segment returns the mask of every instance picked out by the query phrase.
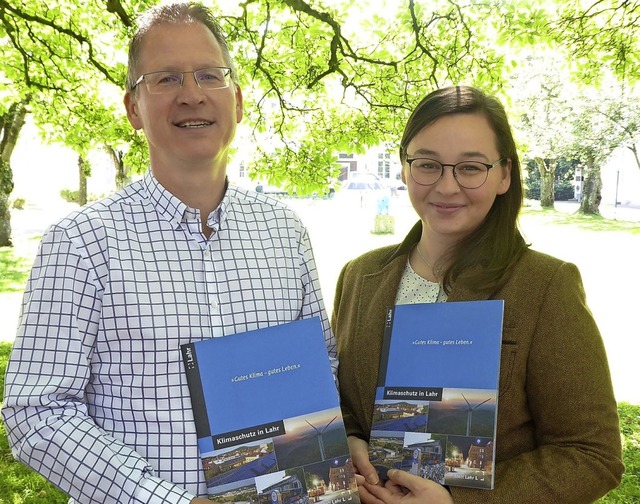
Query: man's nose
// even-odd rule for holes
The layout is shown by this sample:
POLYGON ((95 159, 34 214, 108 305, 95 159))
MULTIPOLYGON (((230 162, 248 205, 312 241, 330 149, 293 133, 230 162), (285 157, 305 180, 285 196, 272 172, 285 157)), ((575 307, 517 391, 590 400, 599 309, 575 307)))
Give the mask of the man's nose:
POLYGON ((204 92, 197 81, 196 77, 195 72, 184 72, 183 75, 182 84, 180 90, 180 96, 182 100, 189 101, 194 101, 198 102, 203 100, 204 96, 204 92))

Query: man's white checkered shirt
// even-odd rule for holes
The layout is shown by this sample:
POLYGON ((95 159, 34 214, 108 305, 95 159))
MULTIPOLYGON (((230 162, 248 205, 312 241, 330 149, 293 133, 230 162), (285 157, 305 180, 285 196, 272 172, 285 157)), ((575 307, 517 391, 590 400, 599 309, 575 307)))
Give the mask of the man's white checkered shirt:
POLYGON ((307 231, 293 211, 277 200, 229 186, 220 207, 206 220, 214 232, 208 241, 201 233, 198 211, 189 208, 163 188, 150 173, 112 197, 75 212, 52 227, 43 238, 25 293, 17 337, 7 371, 3 414, 14 455, 53 482, 81 504, 185 504, 195 495, 206 496, 206 485, 198 453, 196 434, 180 350, 181 343, 227 335, 319 315, 325 332, 326 343, 334 366, 335 346, 321 296, 317 273, 307 231))

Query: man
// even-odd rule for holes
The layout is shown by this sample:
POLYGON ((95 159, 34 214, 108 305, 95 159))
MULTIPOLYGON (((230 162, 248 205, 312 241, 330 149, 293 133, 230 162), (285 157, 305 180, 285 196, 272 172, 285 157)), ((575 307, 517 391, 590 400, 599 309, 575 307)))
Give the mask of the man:
POLYGON ((270 198, 228 186, 226 175, 228 150, 242 116, 242 96, 226 43, 210 13, 198 4, 178 4, 153 8, 144 18, 131 44, 125 107, 132 127, 143 130, 149 144, 150 169, 143 179, 113 196, 78 211, 53 226, 43 238, 24 296, 18 334, 7 371, 4 416, 14 456, 46 477, 79 503, 157 503, 180 504, 204 502, 207 491, 198 451, 191 407, 179 345, 196 340, 227 335, 319 315, 330 356, 336 356, 307 231, 292 210, 270 198))

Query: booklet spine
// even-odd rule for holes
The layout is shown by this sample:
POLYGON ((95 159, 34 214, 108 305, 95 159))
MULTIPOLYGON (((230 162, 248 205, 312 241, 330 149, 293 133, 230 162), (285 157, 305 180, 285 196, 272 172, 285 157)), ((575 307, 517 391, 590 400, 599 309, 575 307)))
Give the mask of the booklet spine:
POLYGON ((198 439, 210 437, 211 434, 204 393, 203 389, 195 346, 192 342, 181 346, 183 360, 185 368, 187 383, 190 393, 195 426, 198 439))
POLYGON ((377 387, 384 387, 386 382, 386 378, 389 354, 395 309, 393 306, 387 307, 387 308, 381 353, 381 359, 378 376, 377 387))

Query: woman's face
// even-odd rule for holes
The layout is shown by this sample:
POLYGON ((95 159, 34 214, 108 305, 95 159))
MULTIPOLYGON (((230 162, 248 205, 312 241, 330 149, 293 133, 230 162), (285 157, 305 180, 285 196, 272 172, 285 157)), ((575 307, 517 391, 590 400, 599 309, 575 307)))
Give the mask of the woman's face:
MULTIPOLYGON (((486 182, 478 188, 467 189, 460 186, 454 176, 451 166, 445 166, 443 176, 434 184, 429 186, 420 185, 411 178, 409 164, 405 161, 402 172, 402 178, 407 187, 412 205, 423 223, 423 231, 429 239, 444 241, 448 247, 473 231, 481 224, 491 208, 497 195, 503 194, 509 189, 511 164, 509 159, 505 167, 499 163, 489 170, 486 182)), ((500 159, 495 134, 484 115, 483 114, 457 114, 444 116, 422 129, 409 143, 406 150, 407 158, 429 158, 444 164, 453 164, 465 161, 479 161, 486 164, 492 164, 500 159)))

